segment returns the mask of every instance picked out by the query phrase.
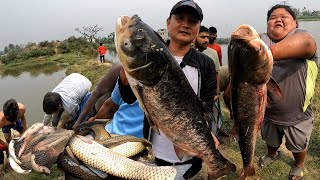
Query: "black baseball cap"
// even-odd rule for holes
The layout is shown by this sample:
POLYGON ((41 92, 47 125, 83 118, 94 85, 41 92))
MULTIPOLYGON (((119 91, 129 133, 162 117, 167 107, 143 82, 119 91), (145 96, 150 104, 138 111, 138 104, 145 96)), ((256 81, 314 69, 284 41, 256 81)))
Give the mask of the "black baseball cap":
POLYGON ((174 5, 172 9, 171 10, 170 15, 173 14, 177 14, 175 13, 180 12, 183 7, 186 8, 186 7, 189 8, 191 7, 195 12, 196 13, 196 17, 200 20, 200 23, 203 19, 203 15, 202 10, 198 5, 197 3, 196 3, 192 0, 182 0, 180 1, 174 5))

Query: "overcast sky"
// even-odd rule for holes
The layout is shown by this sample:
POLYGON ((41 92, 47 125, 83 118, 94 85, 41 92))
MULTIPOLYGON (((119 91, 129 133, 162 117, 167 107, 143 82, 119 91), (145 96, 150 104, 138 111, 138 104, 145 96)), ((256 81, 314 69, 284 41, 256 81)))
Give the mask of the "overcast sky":
MULTIPOLYGON (((99 34, 100 37, 105 36, 114 31, 115 20, 121 15, 131 15, 138 14, 142 19, 146 23, 156 30, 165 27, 165 21, 172 7, 178 0, 0 0, 0 52, 8 43, 19 44, 25 44, 28 42, 37 42, 45 40, 63 40, 72 35, 80 36, 74 29, 78 27, 94 25, 98 24, 104 28, 103 32, 99 34)), ((204 19, 201 25, 218 27, 218 37, 229 37, 230 33, 240 24, 250 24, 256 28, 259 33, 264 32, 266 27, 266 14, 268 9, 277 3, 282 2, 279 0, 195 0, 203 10, 204 19)), ((320 0, 288 0, 287 2, 294 7, 299 8, 305 7, 311 10, 320 10, 320 0)))

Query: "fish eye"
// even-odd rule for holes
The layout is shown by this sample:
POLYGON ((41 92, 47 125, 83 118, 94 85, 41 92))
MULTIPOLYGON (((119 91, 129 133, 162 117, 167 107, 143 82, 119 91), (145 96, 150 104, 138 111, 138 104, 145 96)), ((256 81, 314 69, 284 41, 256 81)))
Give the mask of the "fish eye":
POLYGON ((124 42, 124 47, 129 48, 131 45, 131 43, 127 38, 124 42))

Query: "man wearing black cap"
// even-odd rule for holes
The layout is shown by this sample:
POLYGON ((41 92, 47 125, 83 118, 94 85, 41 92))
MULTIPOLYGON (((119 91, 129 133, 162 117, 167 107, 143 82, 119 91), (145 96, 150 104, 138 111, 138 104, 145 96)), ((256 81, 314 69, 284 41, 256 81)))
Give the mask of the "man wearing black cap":
MULTIPOLYGON (((168 47, 172 54, 180 65, 193 89, 195 92, 201 99, 211 110, 213 109, 214 97, 217 93, 216 91, 217 87, 215 66, 212 60, 207 56, 190 47, 191 43, 195 40, 199 32, 200 24, 203 19, 202 9, 192 0, 183 0, 174 5, 166 22, 168 31, 170 36, 170 40, 168 43, 168 47)), ((173 144, 160 130, 160 135, 154 132, 151 133, 151 141, 153 144, 153 149, 155 153, 157 165, 162 166, 166 166, 171 165, 176 167, 177 171, 177 175, 175 179, 183 179, 195 175, 201 168, 201 159, 186 156, 178 158, 173 144), (194 165, 190 168, 192 163, 194 165)), ((149 130, 144 132, 150 132, 149 130)))
MULTIPOLYGON (((166 22, 168 31, 170 36, 170 40, 167 45, 172 54, 180 65, 194 91, 207 106, 211 110, 213 109, 214 97, 217 93, 217 86, 215 65, 209 57, 191 47, 192 42, 195 40, 199 32, 200 24, 203 19, 202 9, 192 0, 183 0, 174 5, 166 22)), ((148 122, 145 117, 144 128, 144 137, 152 142, 152 147, 156 157, 156 164, 159 166, 175 166, 177 173, 175 179, 184 179, 192 177, 200 171, 202 162, 200 158, 188 156, 178 157, 176 153, 176 150, 172 142, 160 131, 160 135, 152 131, 148 122)), ((121 95, 124 101, 129 104, 134 103, 136 99, 129 86, 120 76, 119 85, 121 95)), ((220 143, 215 139, 216 147, 220 143)))

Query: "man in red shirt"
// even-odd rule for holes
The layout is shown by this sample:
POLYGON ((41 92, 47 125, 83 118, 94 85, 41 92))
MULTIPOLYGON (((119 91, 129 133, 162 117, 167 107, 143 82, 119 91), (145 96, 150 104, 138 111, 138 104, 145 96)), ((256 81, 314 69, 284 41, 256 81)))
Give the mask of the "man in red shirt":
POLYGON ((100 61, 101 63, 105 63, 105 59, 106 49, 102 44, 101 42, 100 45, 98 48, 98 52, 100 57, 100 61))
POLYGON ((214 27, 210 27, 209 30, 209 42, 208 47, 213 49, 217 52, 219 59, 220 66, 222 66, 222 53, 220 45, 216 43, 215 42, 217 35, 217 29, 214 27))

